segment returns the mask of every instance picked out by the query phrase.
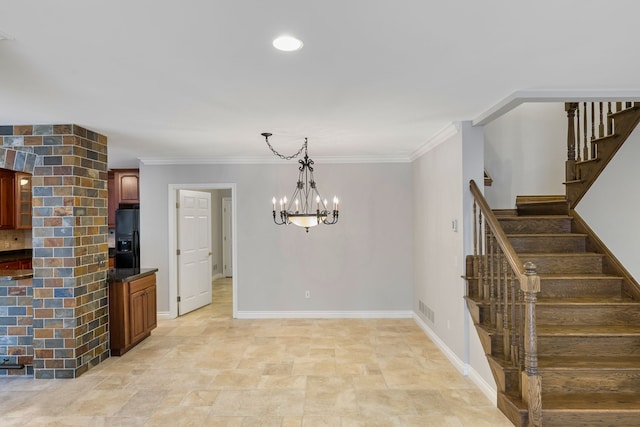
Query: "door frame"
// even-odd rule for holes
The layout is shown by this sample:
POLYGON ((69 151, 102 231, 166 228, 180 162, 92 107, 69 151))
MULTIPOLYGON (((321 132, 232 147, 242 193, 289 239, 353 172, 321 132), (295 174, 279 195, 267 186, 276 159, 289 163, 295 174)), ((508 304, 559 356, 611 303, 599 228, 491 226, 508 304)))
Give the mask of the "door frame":
MULTIPOLYGON (((233 240, 229 241, 224 241, 224 239, 222 243, 223 275, 225 277, 230 277, 225 274, 228 269, 224 268, 229 260, 231 265, 231 273, 233 276, 233 266, 234 262, 233 257, 233 240), (231 251, 229 251, 229 245, 231 245, 231 251)), ((232 198, 228 197, 222 197, 222 228, 223 226, 222 236, 224 237, 226 232, 225 227, 227 224, 227 218, 225 214, 225 209, 228 203, 230 204, 231 214, 228 220, 233 227, 233 207, 232 198)))
POLYGON ((237 246, 237 188, 235 183, 219 183, 197 184, 168 184, 168 223, 169 228, 168 245, 169 263, 168 267, 169 279, 169 314, 170 318, 174 318, 178 317, 178 307, 177 303, 178 289, 178 264, 176 252, 177 250, 177 211, 176 207, 178 190, 195 190, 199 191, 210 190, 222 190, 231 189, 232 207, 232 256, 234 261, 232 265, 233 280, 232 281, 232 304, 233 306, 232 317, 237 319, 238 295, 237 289, 239 284, 237 246))

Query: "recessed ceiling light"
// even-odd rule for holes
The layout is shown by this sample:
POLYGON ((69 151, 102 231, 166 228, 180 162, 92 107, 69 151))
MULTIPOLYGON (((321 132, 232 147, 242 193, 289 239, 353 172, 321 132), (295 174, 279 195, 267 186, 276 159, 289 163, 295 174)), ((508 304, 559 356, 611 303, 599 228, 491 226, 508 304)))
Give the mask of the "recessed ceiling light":
POLYGON ((290 36, 280 36, 273 41, 273 45, 276 49, 287 52, 296 51, 301 49, 303 45, 302 41, 294 37, 290 36))

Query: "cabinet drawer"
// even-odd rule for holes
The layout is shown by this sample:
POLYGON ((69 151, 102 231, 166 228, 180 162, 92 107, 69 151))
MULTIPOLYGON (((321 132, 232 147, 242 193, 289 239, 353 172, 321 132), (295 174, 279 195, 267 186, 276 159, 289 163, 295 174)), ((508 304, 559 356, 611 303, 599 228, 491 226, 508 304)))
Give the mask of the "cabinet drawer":
POLYGON ((138 279, 134 281, 130 282, 130 286, 129 290, 130 294, 133 294, 149 287, 155 285, 155 274, 153 274, 148 276, 138 279))

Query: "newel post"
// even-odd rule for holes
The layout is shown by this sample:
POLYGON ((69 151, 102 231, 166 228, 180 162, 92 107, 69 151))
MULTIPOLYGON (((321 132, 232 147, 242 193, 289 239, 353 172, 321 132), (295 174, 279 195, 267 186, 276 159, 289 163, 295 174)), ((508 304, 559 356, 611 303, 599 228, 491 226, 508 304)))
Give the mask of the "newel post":
POLYGON ((565 110, 567 113, 568 124, 567 141, 567 149, 566 174, 566 181, 572 181, 576 179, 575 171, 576 153, 576 144, 575 121, 576 111, 578 108, 578 103, 572 102, 567 102, 565 105, 565 110))
POLYGON ((528 262, 524 266, 525 272, 520 281, 521 289, 524 295, 525 311, 524 347, 525 352, 524 359, 524 372, 522 372, 522 389, 523 399, 528 405, 529 427, 540 427, 542 423, 541 378, 538 372, 537 337, 536 324, 536 317, 535 310, 537 295, 540 291, 540 279, 537 274, 535 264, 528 262))

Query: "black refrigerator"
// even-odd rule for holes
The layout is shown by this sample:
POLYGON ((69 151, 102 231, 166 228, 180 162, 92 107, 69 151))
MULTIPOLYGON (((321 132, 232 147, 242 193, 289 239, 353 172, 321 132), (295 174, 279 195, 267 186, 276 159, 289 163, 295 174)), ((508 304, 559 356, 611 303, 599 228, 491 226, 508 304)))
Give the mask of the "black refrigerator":
POLYGON ((140 268, 140 246, 139 223, 139 209, 118 209, 116 212, 116 237, 115 268, 140 268))

